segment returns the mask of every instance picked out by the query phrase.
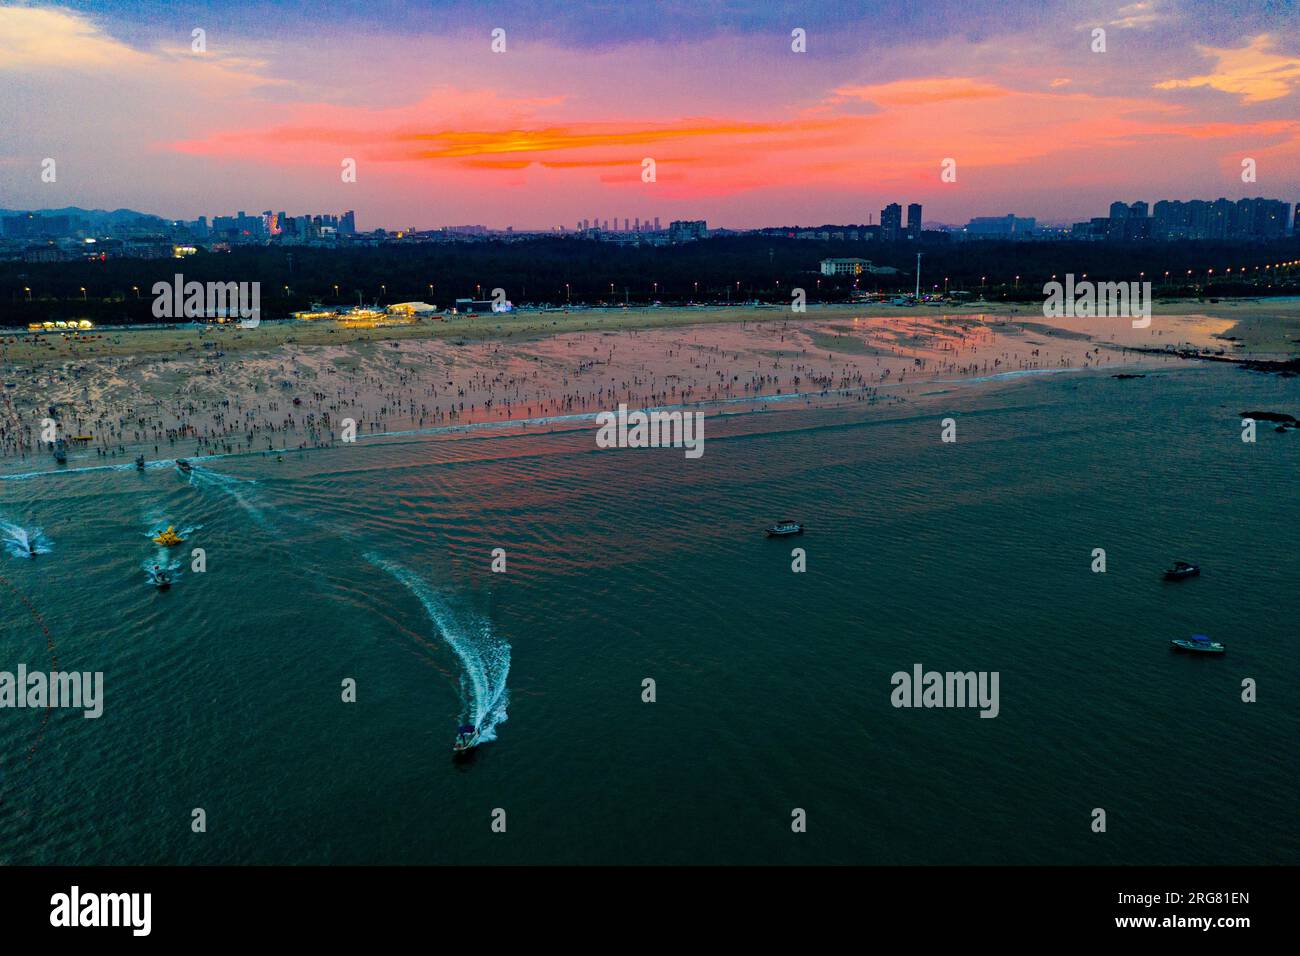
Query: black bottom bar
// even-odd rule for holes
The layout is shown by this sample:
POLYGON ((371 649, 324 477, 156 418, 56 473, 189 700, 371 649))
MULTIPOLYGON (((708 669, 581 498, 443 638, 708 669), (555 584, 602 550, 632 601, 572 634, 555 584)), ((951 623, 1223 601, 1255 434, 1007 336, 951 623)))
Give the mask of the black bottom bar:
POLYGON ((1255 930, 1279 932, 1288 919, 1281 910, 1296 873, 1289 868, 961 868, 953 867, 847 868, 158 868, 0 868, 0 907, 6 940, 75 933, 82 943, 132 938, 145 924, 144 898, 102 894, 148 894, 148 939, 206 943, 276 938, 331 943, 437 930, 457 935, 465 930, 532 934, 535 943, 567 923, 584 932, 605 925, 630 935, 694 931, 701 923, 742 939, 785 927, 827 931, 904 933, 919 940, 1018 940, 1090 937, 1231 941, 1255 930), (73 927, 71 923, 115 921, 119 926, 73 927))

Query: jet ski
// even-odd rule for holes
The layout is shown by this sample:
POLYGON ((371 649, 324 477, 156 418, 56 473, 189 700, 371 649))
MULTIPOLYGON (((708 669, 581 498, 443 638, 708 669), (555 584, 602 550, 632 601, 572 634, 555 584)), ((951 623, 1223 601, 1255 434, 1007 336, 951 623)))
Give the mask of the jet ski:
POLYGON ((453 746, 453 753, 460 755, 466 754, 479 743, 480 731, 475 725, 464 724, 459 726, 453 746))
POLYGON ((146 466, 144 455, 140 453, 135 460, 135 466, 137 470, 144 471, 146 466))
POLYGON ((169 525, 167 529, 152 538, 152 541, 157 544, 168 547, 178 545, 186 540, 176 533, 173 526, 169 525))
POLYGON ((176 460, 176 466, 182 473, 189 474, 192 470, 192 465, 184 458, 176 460))
POLYGON ((155 587, 161 591, 168 590, 171 585, 170 575, 164 571, 157 571, 152 576, 152 581, 155 587))

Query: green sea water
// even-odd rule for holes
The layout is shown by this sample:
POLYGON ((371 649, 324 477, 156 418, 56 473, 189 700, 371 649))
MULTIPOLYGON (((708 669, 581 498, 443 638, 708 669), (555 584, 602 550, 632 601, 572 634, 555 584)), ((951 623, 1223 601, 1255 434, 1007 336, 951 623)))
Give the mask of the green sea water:
POLYGON ((707 417, 704 457, 688 461, 679 449, 596 449, 593 426, 533 435, 473 431, 454 439, 411 436, 301 454, 204 460, 190 479, 165 466, 0 479, 8 548, 0 557, 0 666, 104 672, 104 715, 0 709, 0 863, 751 863, 1300 864, 1297 827, 1300 519, 1296 482, 1300 437, 1261 423, 1255 444, 1240 441, 1239 410, 1300 410, 1300 383, 1218 367, 1186 366, 1123 382, 1095 372, 1028 376, 994 388, 935 384, 929 403, 907 408, 805 409, 707 417), (924 669, 999 673, 999 714, 891 706, 891 674, 924 669), (159 557, 147 535, 168 523, 190 530, 170 592, 150 588, 143 570, 159 557), (453 731, 466 718, 489 729, 470 761, 451 760, 453 731), (1195 632, 1226 643, 1226 657, 1172 654, 1169 641, 1195 632), (1171 585, 1159 573, 1175 557, 1200 562, 1202 577, 1171 585), (808 525, 801 539, 767 540, 760 529, 782 517, 808 525), (37 526, 43 553, 27 559, 17 537, 37 526), (957 442, 938 440, 945 416, 957 421, 957 442), (207 570, 191 571, 190 547, 203 548, 207 570), (806 551, 807 571, 791 571, 794 547, 806 551), (1106 573, 1092 572, 1094 548, 1106 550, 1106 573), (1257 702, 1242 702, 1244 679, 1257 682, 1257 702), (1094 808, 1106 810, 1106 832, 1092 832, 1094 808), (791 832, 794 810, 806 813, 806 833, 791 832), (206 833, 192 830, 195 807, 206 813, 206 833), (493 549, 503 549, 506 571, 493 573, 493 549))

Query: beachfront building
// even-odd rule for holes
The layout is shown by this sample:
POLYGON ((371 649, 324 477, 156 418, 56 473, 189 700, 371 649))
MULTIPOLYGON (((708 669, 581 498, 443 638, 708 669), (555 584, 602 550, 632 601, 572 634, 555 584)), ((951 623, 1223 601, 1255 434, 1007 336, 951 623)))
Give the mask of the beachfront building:
POLYGON ((408 318, 421 318, 436 315, 439 311, 437 307, 423 302, 406 302, 393 304, 386 307, 389 315, 408 318))
POLYGON ((290 313, 292 319, 297 320, 304 320, 308 321, 313 320, 334 319, 338 317, 338 309, 333 309, 327 308, 318 302, 313 302, 309 310, 297 311, 290 313))
POLYGON ((865 273, 871 273, 873 269, 871 261, 859 258, 829 258, 821 260, 820 271, 823 276, 859 276, 865 273))
POLYGON ((506 301, 499 304, 493 300, 479 300, 468 298, 457 298, 453 308, 453 314, 464 315, 476 315, 498 313, 507 313, 513 311, 512 302, 506 301))

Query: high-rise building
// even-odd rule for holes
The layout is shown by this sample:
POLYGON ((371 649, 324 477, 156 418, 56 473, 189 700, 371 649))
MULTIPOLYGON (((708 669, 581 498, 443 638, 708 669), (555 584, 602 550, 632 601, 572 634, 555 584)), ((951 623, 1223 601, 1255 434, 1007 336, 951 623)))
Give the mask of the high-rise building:
POLYGON ((674 243, 683 242, 706 238, 708 234, 706 220, 696 221, 671 221, 669 228, 669 240, 674 243))
POLYGON ((922 205, 919 203, 910 203, 907 208, 907 233, 909 239, 917 240, 921 238, 922 224, 922 205))
POLYGON ((340 225, 340 233, 347 235, 356 235, 355 212, 349 209, 343 216, 340 225))
POLYGON ((1300 236, 1300 202, 1295 205, 1292 229, 1293 235, 1300 236))
POLYGON ((1181 201, 1162 200, 1155 203, 1150 218, 1145 218, 1146 203, 1135 203, 1130 206, 1124 221, 1126 227, 1123 234, 1125 239, 1153 238, 1159 240, 1198 239, 1222 239, 1245 240, 1280 238, 1286 235, 1290 206, 1283 201, 1258 198, 1233 201, 1221 198, 1212 202, 1203 200, 1181 201))
POLYGON ((902 227, 902 207, 897 203, 892 203, 882 209, 880 226, 883 239, 891 241, 899 238, 902 227))
POLYGON ((657 232, 661 231, 660 219, 657 215, 654 219, 654 230, 657 232))
POLYGON ((1127 221, 1129 214, 1129 205, 1121 201, 1111 202, 1109 210, 1108 223, 1106 238, 1111 241, 1123 241, 1125 237, 1125 231, 1127 227, 1127 221))

